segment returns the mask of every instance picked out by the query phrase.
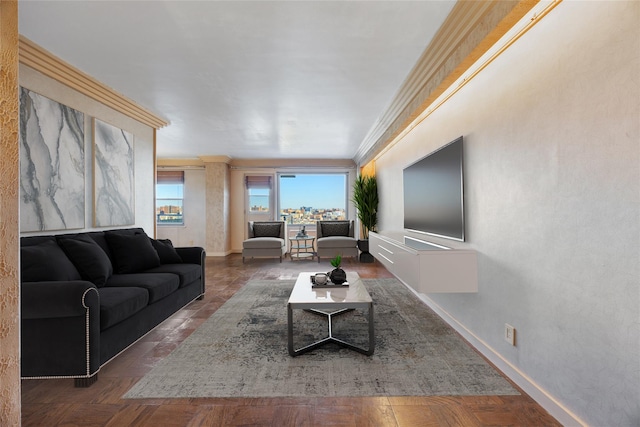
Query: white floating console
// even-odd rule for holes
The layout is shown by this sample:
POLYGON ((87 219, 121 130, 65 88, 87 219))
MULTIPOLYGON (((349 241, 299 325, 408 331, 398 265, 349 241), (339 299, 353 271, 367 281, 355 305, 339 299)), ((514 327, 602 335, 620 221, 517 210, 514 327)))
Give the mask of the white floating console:
POLYGON ((369 232, 369 252, 399 279, 419 293, 472 293, 478 291, 477 276, 477 254, 475 250, 465 249, 453 249, 433 243, 427 242, 410 236, 401 232, 369 232))

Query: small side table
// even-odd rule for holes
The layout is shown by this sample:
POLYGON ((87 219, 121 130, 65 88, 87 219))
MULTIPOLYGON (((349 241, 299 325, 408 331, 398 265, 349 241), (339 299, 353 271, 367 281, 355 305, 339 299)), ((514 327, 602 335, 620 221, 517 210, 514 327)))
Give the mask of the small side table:
POLYGON ((313 258, 316 254, 314 249, 314 245, 315 237, 305 236, 296 236, 292 237, 289 237, 290 247, 290 254, 291 260, 297 259, 310 258, 313 260, 313 258))

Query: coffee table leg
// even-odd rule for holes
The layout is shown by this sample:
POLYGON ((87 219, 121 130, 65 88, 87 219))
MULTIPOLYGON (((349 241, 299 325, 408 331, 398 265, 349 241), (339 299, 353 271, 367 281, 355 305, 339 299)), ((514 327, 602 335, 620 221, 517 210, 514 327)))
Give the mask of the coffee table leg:
POLYGON ((290 304, 287 305, 288 315, 288 350, 290 355, 294 357, 312 350, 321 346, 329 342, 333 342, 344 347, 366 355, 373 355, 375 348, 374 310, 373 307, 373 302, 370 302, 368 310, 368 314, 369 344, 368 349, 361 348, 337 338, 332 335, 332 326, 333 316, 355 309, 344 309, 331 313, 326 313, 319 310, 310 309, 304 310, 317 314, 326 316, 328 321, 328 336, 325 338, 297 350, 294 348, 293 335, 293 319, 292 308, 290 304))
POLYGON ((372 301, 369 306, 368 320, 369 324, 369 349, 366 355, 373 355, 375 348, 375 342, 374 319, 374 307, 372 301))
POLYGON ((291 304, 287 304, 288 327, 288 350, 290 355, 292 356, 296 356, 296 353, 294 349, 293 338, 293 317, 291 304))

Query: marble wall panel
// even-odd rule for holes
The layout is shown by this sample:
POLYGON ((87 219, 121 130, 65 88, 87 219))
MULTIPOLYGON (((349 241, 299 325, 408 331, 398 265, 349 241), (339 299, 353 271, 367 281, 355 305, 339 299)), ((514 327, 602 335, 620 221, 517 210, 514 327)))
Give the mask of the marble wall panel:
POLYGON ((100 227, 134 225, 135 221, 134 186, 134 141, 133 134, 94 118, 93 128, 94 132, 94 226, 100 227))
POLYGON ((20 224, 21 232, 85 228, 85 173, 84 114, 32 91, 20 87, 20 224))

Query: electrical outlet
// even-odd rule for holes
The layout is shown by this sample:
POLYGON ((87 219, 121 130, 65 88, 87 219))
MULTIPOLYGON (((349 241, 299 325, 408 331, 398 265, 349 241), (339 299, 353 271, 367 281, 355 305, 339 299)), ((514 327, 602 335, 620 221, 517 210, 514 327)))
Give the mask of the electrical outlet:
POLYGON ((504 337, 505 340, 513 346, 515 346, 516 340, 516 336, 515 338, 516 331, 514 327, 508 324, 505 324, 504 337))

